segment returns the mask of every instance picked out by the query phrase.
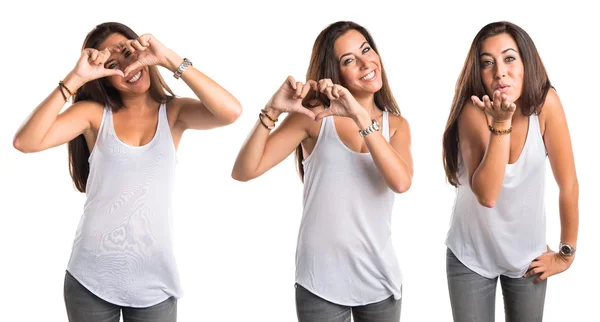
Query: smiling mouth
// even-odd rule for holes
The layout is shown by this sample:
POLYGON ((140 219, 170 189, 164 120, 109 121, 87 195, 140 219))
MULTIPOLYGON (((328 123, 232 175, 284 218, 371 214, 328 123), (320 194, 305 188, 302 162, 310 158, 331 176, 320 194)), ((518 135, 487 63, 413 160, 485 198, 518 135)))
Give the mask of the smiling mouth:
POLYGON ((142 75, 142 71, 141 68, 138 72, 125 82, 130 83, 134 83, 138 81, 141 77, 142 75))
POLYGON ((371 80, 375 78, 375 74, 376 74, 375 70, 372 71, 366 75, 360 78, 360 80, 367 81, 371 80))

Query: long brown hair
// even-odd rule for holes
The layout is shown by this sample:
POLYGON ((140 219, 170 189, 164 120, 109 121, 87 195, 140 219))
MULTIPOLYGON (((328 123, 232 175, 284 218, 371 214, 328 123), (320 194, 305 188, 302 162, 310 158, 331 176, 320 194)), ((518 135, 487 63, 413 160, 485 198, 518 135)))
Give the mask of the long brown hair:
POLYGON ((510 35, 516 43, 524 66, 523 86, 519 106, 523 115, 528 116, 539 112, 542 105, 551 86, 548 76, 534 43, 528 34, 521 27, 509 22, 501 21, 491 23, 483 27, 477 34, 472 43, 463 67, 456 84, 455 93, 443 137, 443 161, 447 179, 450 184, 456 187, 460 184, 457 175, 459 165, 458 160, 459 145, 458 128, 458 119, 464 106, 472 95, 480 97, 486 95, 480 71, 480 58, 482 42, 486 39, 504 33, 510 35))
MULTIPOLYGON (((365 38, 373 50, 381 57, 374 40, 368 31, 360 25, 351 21, 339 21, 329 25, 319 34, 314 43, 309 66, 306 75, 306 80, 314 80, 316 81, 327 78, 331 79, 334 84, 341 84, 341 79, 338 60, 336 58, 334 52, 334 47, 335 41, 349 30, 355 30, 361 33, 365 38)), ((382 88, 374 94, 375 105, 381 110, 390 112, 396 115, 400 115, 400 110, 393 96, 387 79, 385 70, 381 60, 381 66, 382 88)), ((310 108, 318 105, 329 106, 330 102, 326 95, 316 92, 311 89, 303 101, 304 106, 310 108)), ((302 147, 300 144, 296 149, 296 162, 299 175, 302 181, 304 177, 304 169, 302 163, 304 158, 302 147)))
MULTIPOLYGON (((105 78, 100 78, 86 83, 76 91, 73 99, 73 103, 85 100, 89 100, 94 101, 109 107, 114 111, 121 109, 123 104, 120 94, 105 78)), ((84 135, 82 134, 68 142, 69 169, 74 185, 78 191, 85 192, 89 171, 89 165, 88 160, 90 153, 84 135)), ((100 44, 112 34, 117 33, 122 35, 128 39, 135 39, 139 37, 135 32, 125 25, 117 22, 106 22, 98 25, 91 31, 87 35, 82 46, 82 50, 86 48, 93 48, 97 49, 100 44)), ((170 101, 175 95, 162 78, 156 66, 149 66, 150 84, 149 92, 152 99, 158 103, 170 101)))

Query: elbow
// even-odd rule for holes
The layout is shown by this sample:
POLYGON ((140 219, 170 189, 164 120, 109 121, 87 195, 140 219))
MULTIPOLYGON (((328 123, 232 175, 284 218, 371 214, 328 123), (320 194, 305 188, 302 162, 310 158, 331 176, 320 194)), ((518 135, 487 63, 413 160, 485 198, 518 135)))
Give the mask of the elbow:
POLYGON ((242 108, 240 104, 238 103, 231 108, 230 114, 229 112, 225 120, 228 123, 226 124, 231 124, 238 120, 242 113, 242 108))
POLYGON ((400 194, 404 193, 409 190, 412 184, 412 180, 408 180, 407 182, 400 182, 396 184, 395 184, 390 187, 395 193, 400 194))
POLYGON ((38 151, 31 146, 26 144, 17 136, 15 136, 15 137, 13 140, 13 147, 17 150, 23 153, 29 153, 36 152, 38 151))
POLYGON ((252 179, 253 179, 253 177, 245 173, 234 168, 232 171, 231 176, 234 180, 242 182, 246 182, 252 179))
POLYGON ((477 197, 479 204, 487 208, 493 208, 495 207, 496 199, 492 198, 477 197))

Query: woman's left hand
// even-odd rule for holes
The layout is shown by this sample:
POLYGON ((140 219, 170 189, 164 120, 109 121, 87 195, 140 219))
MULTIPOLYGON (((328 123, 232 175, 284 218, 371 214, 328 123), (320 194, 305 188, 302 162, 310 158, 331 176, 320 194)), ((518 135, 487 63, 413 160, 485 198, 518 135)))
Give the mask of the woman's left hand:
POLYGON ((330 107, 316 115, 316 120, 319 120, 330 115, 348 117, 353 119, 356 121, 362 113, 367 114, 366 110, 360 105, 349 91, 344 87, 338 84, 334 84, 330 79, 322 79, 318 81, 318 90, 329 98, 330 102, 330 107))
POLYGON ((527 272, 524 276, 525 278, 542 273, 532 282, 536 283, 540 282, 551 276, 562 272, 568 269, 574 260, 574 256, 564 256, 557 252, 552 251, 548 246, 547 251, 535 259, 530 265, 527 272))
POLYGON ((130 73, 145 66, 159 65, 165 67, 167 63, 167 56, 171 51, 166 47, 151 34, 143 34, 139 38, 123 41, 117 46, 117 50, 125 55, 126 59, 129 55, 133 55, 134 62, 125 68, 124 72, 125 78, 130 73))

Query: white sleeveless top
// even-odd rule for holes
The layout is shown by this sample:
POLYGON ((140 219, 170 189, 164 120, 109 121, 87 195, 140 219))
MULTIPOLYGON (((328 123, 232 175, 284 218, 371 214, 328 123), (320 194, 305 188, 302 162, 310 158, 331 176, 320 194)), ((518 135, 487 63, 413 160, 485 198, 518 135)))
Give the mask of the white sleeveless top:
POLYGON ((89 158, 90 170, 86 188, 86 201, 74 242, 68 270, 81 284, 94 294, 106 301, 120 306, 137 307, 148 307, 159 303, 172 296, 179 299, 182 295, 177 268, 172 249, 172 226, 171 207, 176 161, 176 153, 168 122, 165 104, 160 104, 158 126, 154 137, 148 144, 138 147, 127 145, 115 135, 111 108, 105 107, 95 146, 89 158))
MULTIPOLYGON (((348 148, 337 135, 333 116, 323 118, 317 141, 313 151, 303 162, 305 172, 304 181, 304 208, 299 233, 296 255, 296 282, 319 297, 334 303, 347 306, 357 306, 381 301, 393 295, 398 300, 401 296, 402 275, 396 259, 391 237, 391 217, 395 194, 388 186, 373 161, 370 153, 358 153, 348 148)), ((383 112, 382 133, 389 142, 388 112, 383 112)))
POLYGON ((503 186, 494 208, 488 208, 479 204, 469 185, 468 175, 459 152, 459 180, 462 184, 458 186, 450 227, 447 237, 446 244, 459 260, 471 270, 487 278, 492 278, 502 275, 513 278, 522 277, 533 260, 546 251, 546 233, 544 194, 545 180, 546 151, 539 125, 538 115, 530 115, 526 141, 520 156, 514 164, 507 164, 504 177, 503 186))

